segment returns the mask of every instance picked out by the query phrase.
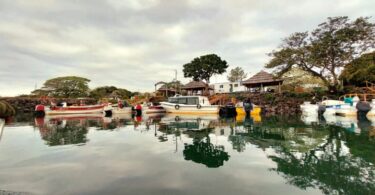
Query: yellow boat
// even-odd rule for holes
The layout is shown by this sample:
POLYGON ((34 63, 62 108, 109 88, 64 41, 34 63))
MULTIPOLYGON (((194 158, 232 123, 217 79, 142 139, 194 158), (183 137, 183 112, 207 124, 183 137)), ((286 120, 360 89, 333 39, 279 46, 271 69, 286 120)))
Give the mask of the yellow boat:
MULTIPOLYGON (((254 106, 253 110, 251 111, 251 115, 260 115, 261 111, 261 107, 257 106, 254 106)), ((243 107, 236 107, 237 116, 238 115, 246 115, 246 114, 243 107)))

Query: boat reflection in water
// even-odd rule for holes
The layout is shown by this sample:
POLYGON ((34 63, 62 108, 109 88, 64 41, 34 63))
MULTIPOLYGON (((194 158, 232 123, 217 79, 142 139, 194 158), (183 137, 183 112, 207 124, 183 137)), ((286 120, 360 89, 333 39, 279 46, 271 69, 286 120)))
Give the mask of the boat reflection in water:
MULTIPOLYGON (((139 132, 146 131, 145 135, 138 135, 154 139, 160 147, 170 146, 174 148, 170 155, 176 154, 178 158, 186 160, 185 163, 203 165, 198 167, 220 168, 227 168, 228 161, 239 162, 248 162, 252 160, 247 158, 254 152, 261 152, 267 159, 273 163, 273 167, 266 170, 283 177, 286 184, 295 186, 302 190, 311 189, 317 189, 326 194, 372 194, 375 190, 375 121, 365 119, 337 117, 329 118, 304 118, 292 116, 251 117, 219 118, 215 115, 203 115, 199 116, 185 115, 147 115, 136 117, 129 115, 115 115, 110 118, 106 118, 101 116, 40 118, 35 119, 35 126, 39 129, 42 139, 50 146, 73 144, 79 145, 91 142, 87 137, 88 132, 103 130, 111 131, 113 130, 139 132), (247 154, 241 156, 242 152, 247 154)), ((142 148, 146 145, 140 142, 137 148, 142 148)))

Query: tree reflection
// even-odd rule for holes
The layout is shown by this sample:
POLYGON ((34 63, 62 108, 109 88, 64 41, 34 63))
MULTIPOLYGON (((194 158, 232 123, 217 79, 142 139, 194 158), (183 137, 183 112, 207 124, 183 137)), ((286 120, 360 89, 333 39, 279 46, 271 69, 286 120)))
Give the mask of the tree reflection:
MULTIPOLYGON (((310 187, 319 188, 326 194, 371 194, 375 189, 375 183, 373 182, 375 178, 375 173, 374 164, 363 156, 359 157, 353 153, 348 153, 344 151, 345 140, 351 152, 354 150, 349 147, 356 145, 357 142, 352 145, 350 143, 359 138, 346 133, 341 129, 335 126, 327 126, 326 129, 329 133, 329 136, 323 144, 314 148, 304 153, 293 152, 289 148, 281 146, 276 149, 277 155, 272 155, 268 157, 277 163, 277 168, 271 170, 282 173, 289 183, 297 186, 303 189, 310 187)), ((373 147, 374 143, 366 142, 373 147)), ((374 151, 369 154, 374 154, 374 151)))
POLYGON ((232 144, 234 149, 242 153, 246 148, 247 144, 255 145, 264 150, 268 148, 272 148, 275 154, 267 156, 277 164, 277 168, 271 170, 281 174, 291 184, 303 189, 311 187, 319 189, 326 194, 372 194, 375 189, 375 151, 375 141, 373 137, 375 134, 375 129, 368 120, 360 120, 358 126, 361 130, 361 134, 356 134, 340 127, 326 124, 320 125, 316 123, 308 126, 296 117, 267 117, 259 124, 255 124, 245 120, 242 123, 234 125, 228 124, 229 128, 233 128, 232 132, 228 139, 232 144))
POLYGON ((39 129, 42 139, 45 140, 47 145, 52 146, 78 144, 86 143, 88 140, 86 136, 88 132, 88 121, 83 119, 71 120, 52 119, 45 123, 43 118, 36 118, 36 124, 39 129))
POLYGON ((224 150, 224 146, 220 145, 216 146, 210 142, 209 132, 211 132, 213 128, 207 128, 200 131, 189 131, 185 133, 194 138, 192 144, 185 144, 183 153, 185 160, 191 160, 197 163, 203 164, 210 168, 216 168, 224 165, 224 161, 228 161, 230 156, 224 150))

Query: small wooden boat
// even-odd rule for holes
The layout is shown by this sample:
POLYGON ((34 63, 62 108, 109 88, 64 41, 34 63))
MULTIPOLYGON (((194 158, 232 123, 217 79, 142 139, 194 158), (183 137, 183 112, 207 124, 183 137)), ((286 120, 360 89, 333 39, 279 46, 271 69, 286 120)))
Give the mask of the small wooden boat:
POLYGON ((168 102, 160 102, 161 106, 165 109, 167 113, 171 113, 190 114, 218 114, 219 110, 219 106, 215 105, 211 105, 207 97, 201 96, 176 96, 168 99, 168 102))
POLYGON ((48 115, 54 115, 73 114, 85 114, 100 113, 104 113, 107 115, 111 115, 112 113, 112 106, 108 104, 92 105, 69 106, 68 106, 65 102, 60 106, 45 106, 40 104, 35 107, 35 111, 37 115, 41 116, 48 115))

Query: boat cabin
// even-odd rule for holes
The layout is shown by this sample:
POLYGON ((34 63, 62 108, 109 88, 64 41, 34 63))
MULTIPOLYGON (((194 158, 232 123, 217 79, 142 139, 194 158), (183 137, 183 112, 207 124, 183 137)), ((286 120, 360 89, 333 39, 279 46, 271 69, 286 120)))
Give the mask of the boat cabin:
POLYGON ((198 104, 203 106, 206 105, 210 105, 208 98, 203 96, 176 96, 174 97, 170 97, 168 100, 169 103, 179 104, 190 105, 198 105, 198 104))

